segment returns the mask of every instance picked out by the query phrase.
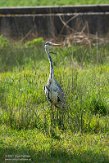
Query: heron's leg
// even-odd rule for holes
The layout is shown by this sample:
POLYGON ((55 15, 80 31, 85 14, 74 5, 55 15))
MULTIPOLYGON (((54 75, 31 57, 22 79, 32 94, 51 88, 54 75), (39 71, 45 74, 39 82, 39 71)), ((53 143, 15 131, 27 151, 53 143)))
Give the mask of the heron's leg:
POLYGON ((58 110, 56 106, 55 105, 53 109, 54 119, 54 127, 56 127, 58 123, 58 110))
POLYGON ((64 111, 60 109, 59 112, 59 128, 63 130, 64 130, 65 126, 64 128, 64 123, 65 115, 64 111))
POLYGON ((54 111, 54 107, 51 103, 50 117, 51 121, 50 134, 53 135, 54 135, 55 129, 54 131, 55 127, 55 120, 54 111))
POLYGON ((51 103, 51 112, 50 110, 51 114, 51 127, 54 127, 54 114, 53 105, 51 103))
POLYGON ((56 120, 58 123, 59 119, 59 109, 57 107, 56 112, 56 120))
POLYGON ((54 128, 56 126, 57 122, 57 110, 56 106, 53 106, 53 110, 54 118, 54 128))
POLYGON ((61 111, 59 107, 58 114, 58 125, 60 129, 61 127, 61 111))
POLYGON ((61 123, 62 129, 66 128, 64 126, 65 117, 65 113, 62 109, 61 113, 62 111, 61 115, 62 113, 62 125, 61 123))

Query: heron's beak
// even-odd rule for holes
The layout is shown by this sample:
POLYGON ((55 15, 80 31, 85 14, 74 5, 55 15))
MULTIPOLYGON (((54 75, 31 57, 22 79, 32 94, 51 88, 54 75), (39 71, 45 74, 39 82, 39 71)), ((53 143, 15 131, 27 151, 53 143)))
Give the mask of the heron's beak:
POLYGON ((53 43, 51 44, 54 46, 61 46, 61 44, 53 43))
MULTIPOLYGON (((55 46, 61 46, 61 44, 53 43, 50 45, 55 46)), ((58 54, 56 52, 52 51, 50 51, 50 53, 54 54, 58 54)))

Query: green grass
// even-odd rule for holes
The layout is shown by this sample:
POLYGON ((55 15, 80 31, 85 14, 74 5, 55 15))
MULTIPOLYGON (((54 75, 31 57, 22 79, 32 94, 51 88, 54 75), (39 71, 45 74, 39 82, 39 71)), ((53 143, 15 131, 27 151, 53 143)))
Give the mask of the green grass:
POLYGON ((37 0, 33 0, 29 1, 23 0, 16 1, 18 0, 7 0, 9 1, 5 0, 1 0, 0 3, 0 7, 5 7, 3 6, 7 7, 5 6, 12 6, 10 7, 15 6, 39 6, 43 5, 41 6, 45 5, 43 6, 48 5, 73 5, 88 4, 109 4, 109 1, 107 0, 95 0, 97 1, 93 0, 88 1, 86 0, 77 0, 79 1, 72 0, 57 0, 59 1, 55 0, 50 1, 48 0, 39 0, 41 1, 37 0))
MULTIPOLYGON (((85 163, 92 163, 90 162, 99 163, 104 163, 102 162, 108 163, 109 161, 109 143, 108 145, 109 135, 107 134, 84 134, 82 135, 78 133, 79 134, 73 134, 69 131, 60 134, 60 139, 54 139, 49 137, 36 129, 30 130, 20 130, 22 131, 13 130, 10 128, 3 125, 4 126, 0 126, 0 151, 1 161, 3 162, 7 155, 11 155, 14 159, 17 156, 25 155, 30 156, 31 160, 36 163, 41 162, 46 163, 53 162, 53 163, 57 162, 64 163, 69 162, 80 163, 78 162, 85 163)), ((25 162, 23 161, 17 161, 20 162, 25 162)))
POLYGON ((70 47, 61 47, 52 50, 57 52, 57 54, 51 54, 54 62, 54 69, 56 78, 61 85, 65 93, 67 106, 64 112, 64 119, 63 117, 64 129, 61 122, 63 112, 56 109, 53 112, 45 96, 43 88, 47 81, 49 74, 49 63, 47 59, 47 56, 44 51, 44 40, 41 38, 32 40, 25 43, 12 43, 2 36, 0 36, 0 110, 0 158, 4 161, 4 155, 30 155, 34 163, 35 162, 73 162, 77 163, 82 162, 109 162, 109 149, 108 144, 109 134, 108 136, 109 128, 109 95, 108 91, 109 87, 109 68, 108 64, 109 60, 109 49, 108 45, 96 45, 91 47, 74 45, 70 47), (52 120, 52 114, 56 117, 52 120))

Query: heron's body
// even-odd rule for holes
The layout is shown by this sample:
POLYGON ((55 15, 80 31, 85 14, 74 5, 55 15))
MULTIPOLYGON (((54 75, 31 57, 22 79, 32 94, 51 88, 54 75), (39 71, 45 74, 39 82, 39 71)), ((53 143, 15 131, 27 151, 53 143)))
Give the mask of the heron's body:
POLYGON ((54 77, 53 64, 52 59, 50 55, 49 49, 47 49, 47 46, 51 45, 53 43, 47 42, 45 45, 45 50, 48 55, 48 57, 50 64, 50 73, 48 81, 46 86, 44 87, 45 93, 47 97, 47 98, 51 103, 53 105, 57 107, 63 108, 65 103, 63 90, 62 89, 61 87, 55 79, 54 77))
POLYGON ((48 99, 54 106, 59 107, 64 107, 64 94, 61 88, 55 79, 49 79, 47 85, 45 87, 45 93, 48 99))

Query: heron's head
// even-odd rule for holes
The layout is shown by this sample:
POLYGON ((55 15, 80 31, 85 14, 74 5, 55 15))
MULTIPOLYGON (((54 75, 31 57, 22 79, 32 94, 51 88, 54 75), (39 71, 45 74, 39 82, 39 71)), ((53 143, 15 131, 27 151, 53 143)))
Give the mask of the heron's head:
POLYGON ((47 41, 44 46, 45 46, 45 50, 48 51, 49 51, 52 46, 60 46, 62 44, 52 43, 54 42, 49 42, 47 41))

